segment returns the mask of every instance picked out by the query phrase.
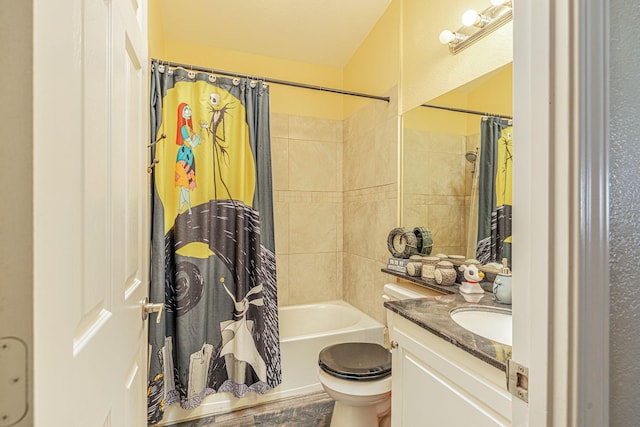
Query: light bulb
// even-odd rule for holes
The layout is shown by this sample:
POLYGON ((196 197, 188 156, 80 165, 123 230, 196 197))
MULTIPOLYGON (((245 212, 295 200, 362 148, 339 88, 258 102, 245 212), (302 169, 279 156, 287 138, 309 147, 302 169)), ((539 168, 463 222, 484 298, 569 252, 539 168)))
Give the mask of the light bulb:
POLYGON ((479 14, 474 10, 470 9, 465 12, 462 17, 462 24, 465 26, 470 26, 474 25, 479 22, 479 14))
POLYGON ((440 33, 439 37, 439 41, 443 44, 447 44, 453 42, 456 38, 455 34, 451 31, 449 30, 445 30, 440 33))

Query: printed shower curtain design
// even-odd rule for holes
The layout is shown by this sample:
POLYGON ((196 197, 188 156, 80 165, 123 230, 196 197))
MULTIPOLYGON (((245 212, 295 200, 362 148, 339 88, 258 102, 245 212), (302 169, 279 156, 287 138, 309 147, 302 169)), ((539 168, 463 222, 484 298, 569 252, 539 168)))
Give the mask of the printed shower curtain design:
POLYGON ((483 118, 481 125, 481 143, 478 212, 478 242, 476 252, 476 258, 483 264, 491 262, 501 262, 503 258, 507 258, 509 266, 511 265, 512 224, 512 177, 513 129, 507 120, 494 117, 483 118))
POLYGON ((229 79, 167 67, 156 62, 152 65, 151 100, 151 134, 156 142, 152 151, 157 162, 153 169, 152 242, 150 301, 166 303, 162 323, 149 322, 150 361, 148 395, 148 422, 153 425, 161 420, 166 406, 179 401, 184 409, 196 408, 207 394, 229 392, 239 398, 249 391, 263 393, 278 385, 281 380, 278 328, 269 127, 269 94, 267 85, 242 79, 229 79))

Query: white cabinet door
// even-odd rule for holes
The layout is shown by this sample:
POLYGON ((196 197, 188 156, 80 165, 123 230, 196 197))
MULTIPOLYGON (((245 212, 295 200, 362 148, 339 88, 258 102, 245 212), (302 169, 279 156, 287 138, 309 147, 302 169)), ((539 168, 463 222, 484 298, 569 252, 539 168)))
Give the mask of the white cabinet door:
POLYGON ((390 338, 397 343, 397 348, 393 351, 392 372, 392 427, 427 427, 431 426, 464 427, 483 427, 510 426, 511 398, 505 387, 499 384, 504 381, 504 374, 487 364, 474 358, 459 349, 402 318, 394 315, 391 324, 390 338))
POLYGON ((34 411, 36 427, 55 426, 91 427, 95 426, 134 427, 146 425, 147 334, 141 315, 141 302, 148 292, 148 233, 146 153, 148 126, 146 0, 34 0, 34 100, 34 176, 34 411))

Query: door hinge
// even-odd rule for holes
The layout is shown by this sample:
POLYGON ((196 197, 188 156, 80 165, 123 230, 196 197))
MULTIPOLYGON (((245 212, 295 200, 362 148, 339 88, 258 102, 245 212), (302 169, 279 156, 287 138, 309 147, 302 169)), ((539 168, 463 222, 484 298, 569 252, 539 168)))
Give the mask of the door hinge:
POLYGON ((20 422, 28 412, 28 397, 27 393, 28 373, 28 349, 26 343, 20 339, 13 337, 1 337, 0 343, 0 427, 6 427, 13 426, 20 422))
POLYGON ((507 389, 511 394, 528 403, 528 381, 529 369, 526 367, 508 358, 506 366, 507 389))

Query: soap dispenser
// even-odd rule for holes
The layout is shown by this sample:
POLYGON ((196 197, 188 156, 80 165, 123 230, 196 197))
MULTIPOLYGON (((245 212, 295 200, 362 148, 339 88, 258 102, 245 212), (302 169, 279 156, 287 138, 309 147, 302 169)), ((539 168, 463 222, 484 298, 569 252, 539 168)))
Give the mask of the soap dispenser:
POLYGON ((506 304, 511 305, 512 301, 512 275, 510 270, 507 266, 507 259, 503 257, 502 262, 502 267, 501 272, 497 274, 495 280, 494 279, 493 292, 495 297, 495 301, 502 304, 506 304))

